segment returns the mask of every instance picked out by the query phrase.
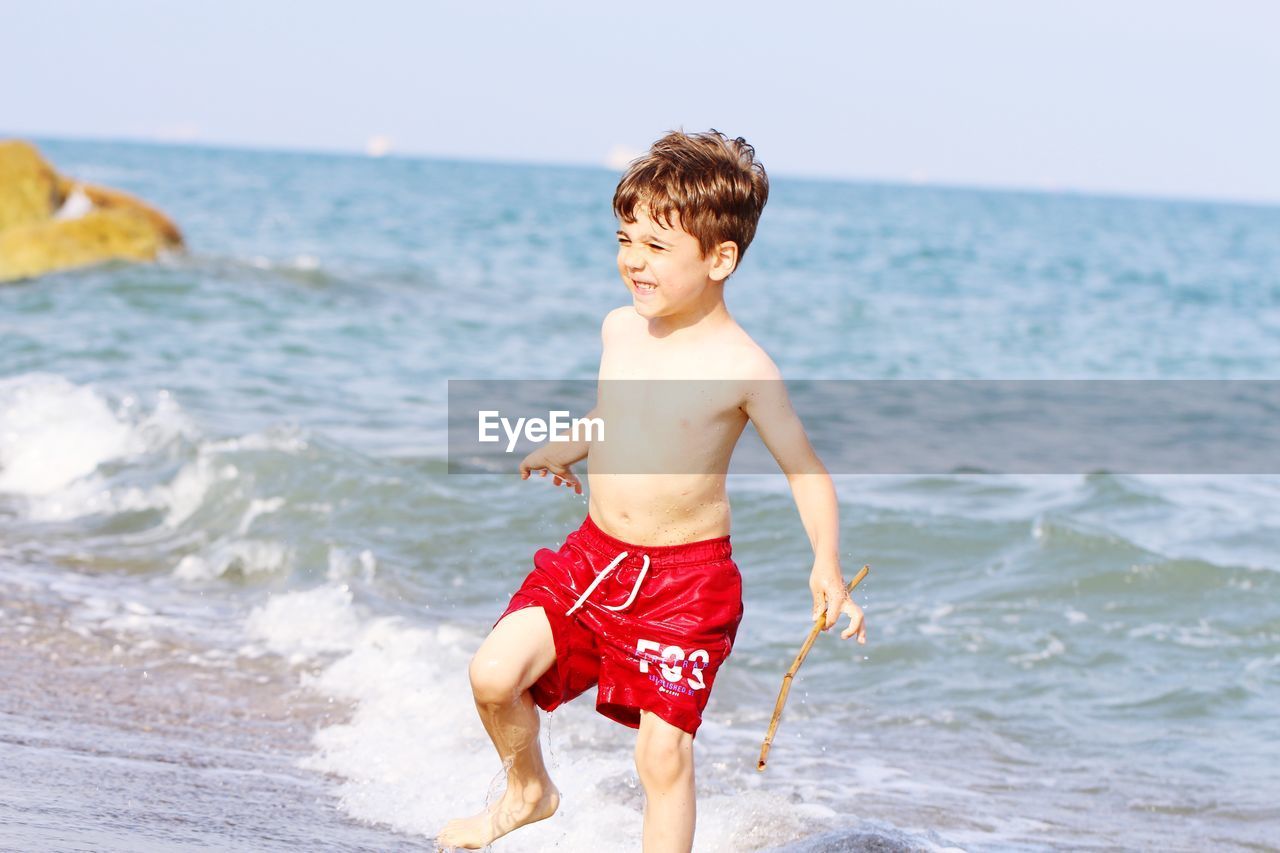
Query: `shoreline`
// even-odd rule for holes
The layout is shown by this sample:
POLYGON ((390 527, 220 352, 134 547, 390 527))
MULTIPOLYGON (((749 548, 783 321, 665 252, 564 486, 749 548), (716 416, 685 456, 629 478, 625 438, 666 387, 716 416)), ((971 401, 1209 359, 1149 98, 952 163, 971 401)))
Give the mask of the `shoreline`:
POLYGON ((214 649, 198 650, 165 639, 138 639, 127 630, 86 626, 74 603, 46 593, 57 579, 26 576, 8 585, 0 598, 0 682, 0 791, 0 849, 115 851, 206 850, 211 846, 261 850, 319 849, 345 851, 380 849, 435 850, 430 842, 356 821, 341 813, 334 779, 301 767, 298 761, 311 753, 315 729, 350 717, 352 706, 330 704, 298 684, 286 661, 270 655, 248 660, 214 649))

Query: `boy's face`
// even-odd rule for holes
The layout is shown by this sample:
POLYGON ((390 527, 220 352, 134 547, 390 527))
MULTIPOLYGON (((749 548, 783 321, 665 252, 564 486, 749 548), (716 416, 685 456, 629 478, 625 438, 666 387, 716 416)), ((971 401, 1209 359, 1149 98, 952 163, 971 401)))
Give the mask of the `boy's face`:
POLYGON ((640 204, 634 212, 634 223, 619 222, 617 263, 621 277, 632 294, 635 309, 642 317, 651 318, 673 315, 694 308, 708 298, 718 298, 719 294, 714 290, 727 274, 721 275, 714 251, 703 257, 698 239, 681 228, 678 214, 673 213, 670 226, 651 218, 646 205, 640 204))

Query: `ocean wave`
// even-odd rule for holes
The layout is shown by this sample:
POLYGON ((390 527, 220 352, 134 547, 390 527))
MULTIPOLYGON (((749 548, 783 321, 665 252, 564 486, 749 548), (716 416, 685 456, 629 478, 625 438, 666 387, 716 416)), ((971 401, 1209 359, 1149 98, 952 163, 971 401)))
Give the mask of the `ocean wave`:
POLYGON ((288 546, 278 542, 247 539, 238 539, 221 542, 215 547, 201 554, 190 554, 183 557, 173 571, 174 577, 189 581, 209 580, 226 577, 250 578, 257 575, 286 574, 290 566, 292 551, 288 546))
MULTIPOLYGON (((348 720, 318 730, 313 741, 315 750, 301 766, 340 778, 339 805, 351 817, 419 837, 433 837, 449 818, 473 813, 500 795, 503 783, 499 761, 485 736, 471 700, 467 674, 469 659, 482 638, 474 629, 448 624, 414 624, 397 617, 378 616, 360 604, 358 590, 345 583, 332 582, 309 589, 275 594, 247 618, 245 655, 278 654, 299 668, 302 685, 332 702, 350 703, 355 709, 348 720)), ((563 796, 561 810, 553 820, 528 826, 502 843, 505 850, 528 851, 565 847, 606 851, 637 850, 641 843, 643 796, 631 759, 631 734, 596 714, 588 696, 543 718, 542 743, 549 769, 563 796)), ((757 776, 739 777, 713 758, 700 772, 698 849, 720 851, 777 848, 816 833, 839 832, 839 837, 897 839, 887 850, 953 850, 957 848, 884 825, 874 830, 848 828, 849 819, 822 804, 803 802, 798 790, 774 777, 771 791, 760 788, 757 776)), ((704 725, 714 742, 720 723, 710 719, 704 725)))
POLYGON ((419 294, 439 290, 440 282, 431 271, 409 261, 360 262, 348 257, 337 260, 321 247, 285 255, 231 255, 197 251, 164 258, 156 269, 187 272, 201 279, 217 282, 220 286, 237 288, 270 284, 301 286, 323 292, 351 292, 366 300, 379 294, 414 293, 419 294))
MULTIPOLYGON (((40 499, 55 494, 95 473, 105 463, 129 459, 160 448, 176 438, 192 433, 194 427, 166 391, 159 391, 151 413, 140 413, 137 398, 128 395, 114 402, 90 385, 78 385, 57 374, 33 373, 0 380, 0 492, 40 499)), ((74 505, 65 511, 75 513, 74 505)))
MULTIPOLYGON (((31 532, 57 524, 59 536, 40 535, 46 555, 60 545, 78 554, 77 538, 93 537, 93 550, 103 565, 130 561, 143 570, 171 571, 175 578, 188 582, 287 575, 293 570, 297 541, 307 541, 306 530, 333 508, 314 499, 319 486, 339 470, 360 481, 365 458, 331 444, 316 445, 305 432, 285 427, 233 437, 205 437, 173 397, 161 389, 148 407, 134 393, 118 394, 52 374, 36 373, 0 380, 0 499, 11 512, 4 526, 25 525, 31 532)), ((325 566, 325 542, 314 546, 318 568, 325 566)))

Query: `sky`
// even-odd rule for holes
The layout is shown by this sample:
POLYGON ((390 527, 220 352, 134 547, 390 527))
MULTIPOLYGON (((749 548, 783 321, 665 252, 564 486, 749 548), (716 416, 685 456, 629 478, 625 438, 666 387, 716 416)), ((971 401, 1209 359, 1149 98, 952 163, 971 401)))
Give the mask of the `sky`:
POLYGON ((603 165, 629 159, 668 129, 717 129, 752 142, 771 175, 1235 200, 1280 204, 1280 3, 1273 0, 886 0, 846 2, 502 2, 227 0, 0 1, 0 136, 117 139, 493 160, 603 165))

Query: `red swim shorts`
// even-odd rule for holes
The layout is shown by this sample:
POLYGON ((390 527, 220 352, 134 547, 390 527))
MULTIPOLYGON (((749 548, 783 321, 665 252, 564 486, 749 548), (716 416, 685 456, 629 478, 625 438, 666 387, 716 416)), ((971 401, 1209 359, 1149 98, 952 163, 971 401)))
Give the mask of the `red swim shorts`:
POLYGON ((642 708, 695 736, 718 669, 729 656, 743 612, 740 572, 732 559, 729 537, 661 547, 631 545, 603 533, 588 515, 580 529, 570 534, 558 552, 543 548, 534 554, 534 567, 500 618, 529 606, 542 606, 551 625, 557 660, 529 689, 537 705, 548 712, 598 684, 597 712, 628 726, 638 728, 642 708))

